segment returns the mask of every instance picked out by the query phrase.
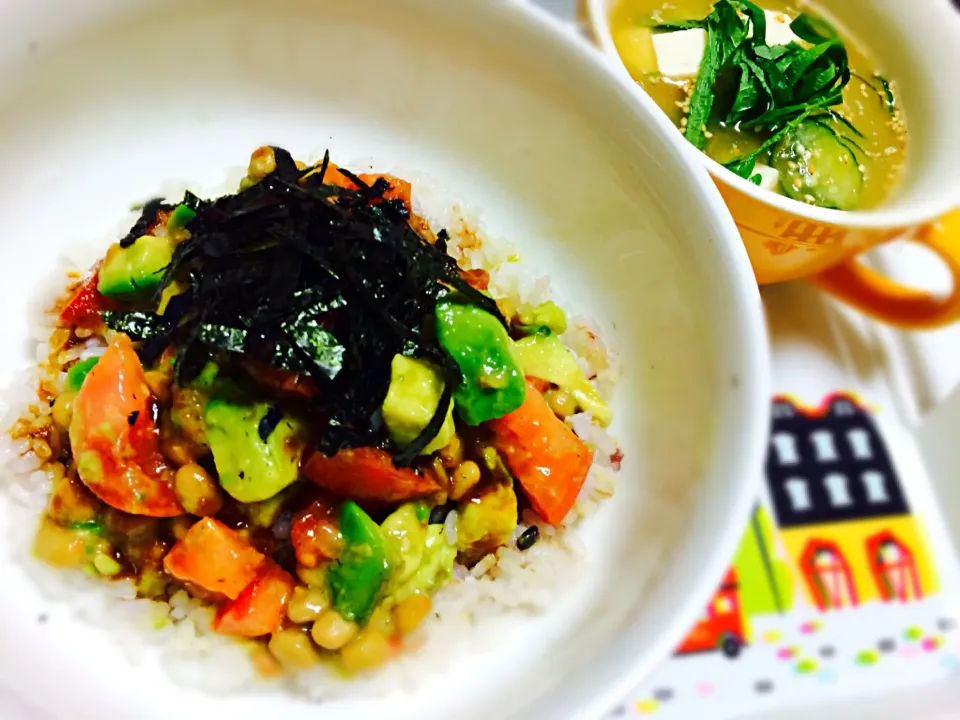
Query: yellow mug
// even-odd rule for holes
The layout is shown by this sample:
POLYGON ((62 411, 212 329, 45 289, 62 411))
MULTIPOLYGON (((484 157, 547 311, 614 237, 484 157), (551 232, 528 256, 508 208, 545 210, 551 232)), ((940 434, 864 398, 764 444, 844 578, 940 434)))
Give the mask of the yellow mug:
MULTIPOLYGON (((945 68, 960 68, 960 16, 947 0, 929 0, 920 12, 915 4, 896 0, 820 0, 819 4, 842 26, 856 28, 857 37, 868 38, 888 76, 898 79, 907 127, 907 173, 894 199, 876 211, 837 211, 810 206, 757 187, 701 153, 697 153, 714 179, 739 229, 760 285, 805 278, 864 313, 895 326, 915 329, 939 327, 960 319, 960 209, 960 160, 960 133, 955 122, 960 115, 960 86, 945 68), (953 277, 953 289, 947 298, 901 285, 860 262, 857 255, 897 238, 923 243, 941 257, 953 277)), ((626 73, 611 35, 609 19, 614 6, 623 0, 581 0, 580 16, 590 36, 603 52, 616 59, 615 70, 626 73)))
POLYGON ((800 209, 795 212, 789 207, 777 207, 768 200, 762 190, 752 197, 724 179, 713 177, 738 226, 759 284, 763 285, 806 277, 815 285, 870 316, 896 326, 915 329, 940 327, 960 319, 960 211, 955 210, 932 222, 915 221, 898 224, 877 223, 871 226, 846 224, 845 220, 868 217, 871 213, 821 212, 839 217, 837 222, 826 222, 806 211, 802 204, 786 201, 784 205, 798 205, 800 209), (909 239, 923 244, 938 254, 947 266, 955 282, 951 294, 943 299, 925 291, 904 286, 862 263, 856 256, 874 247, 896 239, 909 239))

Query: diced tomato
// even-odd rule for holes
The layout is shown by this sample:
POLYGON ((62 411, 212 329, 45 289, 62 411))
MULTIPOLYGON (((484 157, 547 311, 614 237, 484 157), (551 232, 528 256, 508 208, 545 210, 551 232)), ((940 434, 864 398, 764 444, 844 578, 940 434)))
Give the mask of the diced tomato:
POLYGON ((525 402, 515 411, 487 424, 494 436, 494 445, 520 484, 536 512, 552 525, 559 525, 573 506, 584 482, 592 462, 592 453, 570 428, 555 415, 536 386, 528 381, 525 402))
POLYGON ((131 514, 164 517, 176 516, 185 513, 173 489, 174 469, 168 466, 159 446, 159 430, 154 418, 154 403, 142 366, 129 338, 119 333, 113 340, 96 365, 90 370, 74 400, 69 436, 80 479, 97 497, 110 506, 131 514))
POLYGON ((279 629, 285 616, 286 608, 294 589, 294 581, 291 575, 270 561, 259 577, 248 585, 235 600, 222 606, 215 619, 212 626, 215 631, 225 634, 251 638, 270 634, 279 629))
POLYGON ((396 199, 402 201, 406 207, 408 211, 412 211, 412 188, 409 182, 391 175, 383 174, 361 174, 357 177, 371 187, 378 179, 382 178, 388 183, 389 189, 382 195, 386 199, 396 199))
POLYGON ((317 396, 318 390, 316 382, 308 376, 274 368, 264 363, 248 359, 242 359, 243 366, 257 382, 280 391, 306 398, 317 396))
MULTIPOLYGON (((391 187, 382 195, 386 199, 396 199, 402 201, 408 211, 412 213, 412 187, 408 181, 386 174, 365 173, 356 175, 360 180, 371 187, 381 176, 391 187)), ((355 190, 357 185, 345 175, 341 173, 334 163, 329 164, 324 176, 324 183, 355 190)))
POLYGON ((488 289, 490 277, 488 272, 483 269, 472 269, 468 270, 461 270, 460 274, 464 279, 469 284, 474 288, 481 291, 485 291, 488 289))
POLYGON ((530 376, 526 376, 526 381, 529 386, 536 388, 541 394, 546 392, 552 387, 550 382, 530 376))
POLYGON ((343 542, 339 527, 339 504, 324 495, 317 498, 308 506, 293 516, 291 530, 291 540, 298 562, 309 568, 314 568, 326 561, 339 557, 343 542))
POLYGON ((98 289, 99 275, 99 264, 94 270, 91 276, 76 292, 60 311, 60 322, 66 325, 83 325, 99 318, 100 312, 114 308, 113 301, 100 293, 98 289))
POLYGON ((172 576, 182 581, 189 582, 211 592, 219 593, 231 599, 236 599, 259 575, 266 561, 265 557, 239 534, 217 520, 208 517, 200 520, 190 527, 184 537, 173 546, 164 559, 164 569, 172 576))
POLYGON ((431 494, 439 490, 440 486, 433 477, 422 476, 407 468, 397 468, 387 452, 379 448, 345 448, 332 457, 327 457, 318 451, 311 455, 305 464, 302 471, 305 476, 336 495, 357 500, 369 500, 393 503, 431 494))

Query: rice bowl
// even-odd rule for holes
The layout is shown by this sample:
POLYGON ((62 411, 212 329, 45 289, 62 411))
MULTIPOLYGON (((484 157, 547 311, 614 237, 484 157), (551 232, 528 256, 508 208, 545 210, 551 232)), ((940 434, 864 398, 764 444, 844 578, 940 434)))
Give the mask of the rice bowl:
MULTIPOLYGON (((481 104, 442 100, 446 115, 428 106, 406 108, 418 119, 370 132, 383 115, 383 101, 398 102, 410 87, 385 88, 368 95, 356 78, 375 70, 379 56, 362 59, 346 76, 322 78, 325 109, 352 96, 348 116, 303 106, 284 116, 279 96, 260 124, 237 120, 236 106, 226 114, 217 110, 238 86, 207 83, 205 92, 187 90, 191 117, 165 116, 163 127, 181 127, 182 121, 200 135, 171 142, 157 129, 150 149, 115 132, 106 153, 92 135, 83 142, 37 123, 39 109, 31 100, 7 116, 8 139, 29 154, 31 167, 45 166, 69 147, 95 149, 102 160, 92 164, 77 157, 72 163, 92 168, 91 183, 68 186, 54 179, 44 195, 56 199, 57 216, 85 208, 83 226, 55 240, 41 213, 6 212, 27 206, 26 185, 10 186, 3 216, 14 237, 46 238, 58 252, 19 263, 11 262, 16 246, 5 244, 0 249, 10 274, 4 297, 10 308, 23 308, 23 297, 45 297, 62 290, 62 271, 54 273, 58 287, 45 294, 22 286, 49 274, 55 255, 81 238, 102 237, 97 253, 80 257, 74 266, 86 269, 108 243, 125 233, 116 220, 130 200, 178 193, 157 187, 158 178, 185 178, 199 194, 212 195, 223 184, 223 169, 264 139, 263 130, 269 117, 277 138, 317 158, 329 143, 315 137, 319 125, 335 137, 334 156, 357 168, 373 166, 410 180, 441 227, 457 224, 441 216, 459 199, 468 205, 465 214, 474 228, 472 207, 488 228, 480 235, 515 242, 525 265, 550 278, 561 304, 600 322, 600 336, 614 344, 630 370, 613 405, 620 423, 613 432, 623 443, 626 455, 613 503, 608 502, 601 522, 588 522, 579 535, 588 550, 586 566, 543 618, 491 626, 509 628, 509 635, 480 632, 488 648, 472 646, 485 686, 510 688, 496 698, 501 713, 541 696, 551 686, 551 698, 601 690, 600 677, 582 665, 620 636, 621 649, 595 668, 613 663, 633 674, 667 649, 686 622, 672 617, 693 613, 712 580, 699 575, 720 570, 691 559, 710 548, 723 555, 715 534, 740 512, 740 494, 730 492, 730 482, 747 482, 747 464, 740 453, 755 442, 760 448, 764 391, 758 353, 759 309, 738 280, 749 277, 728 220, 704 181, 662 171, 652 187, 645 158, 639 167, 632 158, 651 156, 667 168, 684 157, 654 120, 648 129, 658 140, 638 155, 623 152, 626 135, 596 135, 613 106, 632 118, 642 113, 621 97, 596 68, 587 72, 590 81, 578 87, 596 102, 583 116, 557 115, 568 103, 550 84, 558 81, 554 71, 577 72, 584 57, 568 62, 554 51, 567 43, 538 34, 529 18, 499 10, 470 10, 470 25, 519 31, 529 42, 540 43, 555 63, 549 72, 522 52, 484 64, 478 75, 472 52, 489 59, 486 38, 475 45, 462 39, 442 48, 449 58, 468 54, 452 66, 412 60, 432 44, 417 41, 443 27, 463 29, 455 15, 431 8, 419 23, 384 24, 361 5, 351 9, 291 4, 262 18, 252 6, 231 7, 239 25, 230 30, 219 24, 216 5, 193 9, 187 34, 195 32, 216 45, 234 31, 252 30, 285 35, 322 17, 323 27, 331 28, 324 47, 364 41, 370 48, 379 45, 424 82, 454 81, 481 104), (531 119, 512 128, 494 144, 481 127, 503 112, 531 119), (671 196, 689 199, 682 232, 674 231, 663 210, 671 196), (584 204, 558 203, 552 200, 578 175, 563 177, 564 168, 578 168, 579 178, 573 186, 584 204), (557 679, 576 667, 582 683, 568 684, 557 694, 557 679), (683 539, 685 525, 697 522, 708 537, 683 539), (735 416, 740 429, 733 435, 724 429, 735 416), (632 589, 616 581, 626 575, 636 583, 632 589), (210 122, 222 142, 210 144, 210 122), (684 448, 683 452, 663 454, 664 447, 684 448), (306 128, 303 111, 315 118, 306 128), (467 165, 466 156, 486 159, 467 165), (84 192, 96 188, 96 202, 84 192)), ((312 710, 267 693, 241 702, 173 691, 153 666, 154 649, 146 649, 140 663, 131 667, 100 640, 101 634, 65 620, 62 605, 33 613, 28 634, 11 633, 11 650, 62 667, 56 674, 90 703, 89 708, 136 707, 138 714, 149 715, 148 697, 158 685, 168 690, 171 706, 248 715, 283 701, 294 715, 312 710), (124 683, 88 693, 76 685, 86 670, 81 660, 56 651, 67 636, 91 649, 100 665, 123 667, 124 683), (52 626, 35 622, 47 612, 60 640, 47 633, 52 626)), ((113 51, 109 41, 89 57, 95 65, 80 72, 96 82, 79 94, 59 95, 68 107, 117 108, 107 98, 118 88, 108 79, 123 63, 98 64, 113 51)), ((55 71, 82 56, 66 50, 61 56, 53 40, 27 75, 38 100, 58 83, 55 71)), ((398 714, 439 713, 456 701, 446 693, 397 698, 398 714)), ((461 701, 481 713, 494 698, 483 687, 451 681, 461 701)), ((198 57, 177 56, 194 73, 221 72, 198 57)), ((10 315, 10 333, 26 338, 27 317, 17 310, 10 315)), ((6 368, 23 367, 30 359, 11 346, 6 368)), ((105 36, 126 44, 138 33, 128 28, 105 36)), ((126 66, 132 77, 150 76, 149 66, 126 66)), ((31 597, 31 584, 9 600, 19 603, 31 597)), ((27 155, 4 156, 25 171, 27 155)), ((17 679, 25 687, 45 682, 42 677, 17 679)), ((126 633, 124 643, 139 645, 140 634, 126 633)), ((259 97, 243 116, 258 117, 259 97)), ((329 713, 350 712, 349 706, 331 705, 329 713)), ((159 33, 156 22, 136 23, 159 33)), ((136 138, 148 131, 140 118, 136 138)), ((26 605, 10 616, 25 618, 26 605)))
MULTIPOLYGON (((620 371, 615 359, 588 325, 571 323, 548 295, 549 278, 521 284, 516 250, 492 247, 461 219, 456 236, 430 226, 406 183, 391 176, 358 176, 324 159, 299 171, 285 150, 263 147, 254 152, 240 191, 213 202, 184 192, 184 204, 147 203, 130 231, 87 271, 71 270, 68 290, 36 319, 36 330, 49 336, 37 348, 38 367, 7 389, 36 387, 32 400, 8 408, 3 488, 26 510, 46 506, 29 553, 63 573, 46 573, 44 587, 54 599, 71 600, 79 587, 94 605, 137 619, 149 642, 162 644, 175 680, 222 693, 279 680, 317 700, 339 692, 384 692, 392 689, 381 663, 407 664, 407 683, 429 675, 420 657, 450 652, 452 637, 438 643, 433 627, 451 616, 458 626, 507 610, 540 611, 563 586, 581 553, 567 531, 612 494, 623 453, 605 429, 611 414, 598 389, 609 397, 620 371), (380 273, 366 260, 395 228, 410 225, 411 251, 456 259, 461 286, 445 285, 424 306, 441 331, 447 293, 476 315, 485 296, 517 342, 507 340, 529 387, 466 389, 472 355, 488 369, 498 360, 474 340, 451 376, 436 365, 450 350, 427 333, 416 348, 395 356, 388 391, 375 397, 383 423, 371 429, 343 403, 362 402, 372 375, 391 375, 384 357, 371 368, 348 364, 360 348, 343 345, 346 361, 331 378, 323 374, 332 349, 292 362, 280 329, 265 357, 236 335, 285 327, 275 314, 278 304, 329 287, 345 307, 308 312, 349 344, 343 313, 363 326, 354 344, 375 332, 377 314, 362 316, 365 284, 330 285, 306 254, 284 272, 281 299, 269 294, 253 305, 254 313, 269 305, 269 326, 243 315, 227 283, 236 281, 242 295, 256 294, 273 274, 262 266, 283 263, 294 246, 277 245, 265 259, 262 238, 292 230, 289 181, 322 209, 342 206, 352 225, 363 225, 359 210, 379 210, 369 231, 350 229, 349 247, 368 247, 337 272, 380 273), (497 430, 532 402, 549 405, 555 418, 537 421, 538 434, 555 422, 556 448, 577 442, 584 461, 533 455, 537 472, 526 470, 525 446, 497 445, 497 430), (365 599, 355 571, 345 570, 351 541, 338 527, 356 513, 386 551, 387 571, 365 599), (297 425, 323 447, 335 428, 328 418, 346 410, 354 437, 313 453, 301 443, 230 478, 233 455, 270 452, 271 437, 297 425), (225 533, 236 554, 261 552, 260 568, 229 590, 230 562, 205 570, 201 555, 218 553, 200 534, 225 533), (459 383, 452 398, 411 396, 397 363, 419 382, 459 383), (231 203, 240 220, 229 221, 231 262, 209 249, 221 231, 208 226, 231 203), (233 609, 272 573, 285 588, 273 603, 233 609), (241 432, 214 413, 248 411, 266 398, 267 414, 250 419, 260 430, 241 432), (240 253, 244 225, 258 212, 281 216, 253 229, 255 265, 240 253), (351 373, 365 374, 360 397, 322 407, 351 373), (104 409, 125 401, 107 445, 84 450, 108 420, 104 409), (142 374, 148 404, 132 412, 121 385, 142 374), (391 652, 349 668, 352 649, 375 641, 391 652), (183 346, 190 312, 200 312, 201 345, 183 346), (297 468, 296 477, 271 487, 273 471, 288 461, 297 468), (143 443, 158 441, 158 470, 145 466, 143 443), (376 474, 361 463, 360 452, 382 454, 376 474), (180 373, 195 352, 203 353, 194 379, 180 373), (216 275, 219 316, 201 290, 213 282, 216 275), (192 251, 207 268, 188 271, 182 263, 192 251), (144 327, 170 318, 168 338, 144 327), (151 269, 144 253, 156 246, 165 254, 151 269), (555 495, 569 472, 570 494, 557 505, 555 495), (331 627, 350 629, 351 639, 331 639, 331 627), (316 469, 336 461, 335 479, 316 469), (281 180, 281 156, 290 164, 291 177, 281 180), (548 490, 538 478, 552 462, 548 490), (401 461, 422 430, 423 443, 401 461), (266 624, 249 618, 262 612, 270 616, 266 624), (248 641, 239 646, 222 641, 230 636, 248 641), (421 534, 426 549, 409 546, 421 534), (354 573, 335 585, 336 572, 354 573), (430 430, 428 418, 446 416, 430 430), (198 302, 195 311, 172 308, 198 302), (403 407, 390 399, 406 393, 403 407)), ((307 236, 318 254, 337 242, 338 228, 320 222, 307 236)), ((301 351, 335 337, 314 327, 301 351)), ((400 300, 376 301, 391 313, 400 300)))

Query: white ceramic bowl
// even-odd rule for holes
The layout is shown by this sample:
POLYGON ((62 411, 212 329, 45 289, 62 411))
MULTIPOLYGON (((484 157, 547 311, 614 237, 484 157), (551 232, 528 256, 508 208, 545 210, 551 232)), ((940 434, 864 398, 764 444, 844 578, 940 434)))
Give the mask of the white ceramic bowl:
POLYGON ((616 400, 617 431, 627 455, 615 497, 582 531, 592 560, 580 581, 543 618, 516 618, 497 651, 475 658, 451 658, 444 676, 430 679, 410 696, 318 708, 274 693, 210 697, 174 687, 148 657, 134 665, 101 632, 72 619, 66 606, 47 606, 17 564, 5 556, 0 567, 1 684, 29 704, 0 708, 2 716, 117 717, 343 718, 352 717, 595 717, 672 650, 708 599, 735 549, 760 474, 768 417, 767 347, 759 297, 744 250, 717 191, 656 107, 627 81, 607 72, 597 53, 543 13, 505 3, 254 0, 49 0, 0 3, 0 296, 7 340, 0 351, 4 376, 29 362, 27 306, 32 287, 51 270, 64 246, 117 233, 131 203, 183 180, 202 190, 217 186, 259 143, 279 144, 313 159, 330 146, 335 160, 369 156, 379 169, 411 168, 479 213, 490 234, 514 241, 526 261, 549 273, 569 307, 599 319, 627 369, 616 400))
MULTIPOLYGON (((901 0, 818 0, 810 4, 840 28, 841 34, 856 38, 876 57, 884 74, 898 83, 901 104, 908 129, 905 178, 889 200, 876 210, 843 211, 812 206, 760 188, 689 146, 716 181, 737 223, 760 285, 809 277, 822 289, 879 320, 910 329, 928 329, 956 322, 960 315, 960 244, 948 229, 929 233, 929 225, 960 206, 960 138, 954 118, 960 115, 960 86, 954 73, 945 73, 945 68, 960 68, 960 18, 956 0, 924 0, 918 3, 901 0), (870 272, 854 257, 894 238, 911 239, 924 244, 941 259, 954 276, 954 291, 943 296, 901 286, 870 272)), ((579 13, 588 32, 619 74, 629 75, 615 44, 611 20, 612 12, 622 0, 579 0, 579 13)))
MULTIPOLYGON (((749 197, 761 200, 782 211, 801 215, 821 223, 861 229, 913 227, 941 216, 960 204, 960 166, 953 159, 960 155, 960 136, 952 119, 960 112, 960 93, 955 92, 957 84, 952 75, 944 83, 944 69, 960 65, 960 45, 957 41, 960 22, 950 0, 926 0, 916 3, 899 0, 818 0, 814 4, 841 28, 849 29, 878 59, 887 75, 898 81, 909 130, 908 167, 904 183, 884 206, 875 210, 849 212, 810 206, 760 188, 730 171, 703 153, 696 154, 713 176, 749 197)), ((589 32, 621 73, 626 73, 611 33, 610 17, 619 0, 579 0, 581 14, 589 32)))

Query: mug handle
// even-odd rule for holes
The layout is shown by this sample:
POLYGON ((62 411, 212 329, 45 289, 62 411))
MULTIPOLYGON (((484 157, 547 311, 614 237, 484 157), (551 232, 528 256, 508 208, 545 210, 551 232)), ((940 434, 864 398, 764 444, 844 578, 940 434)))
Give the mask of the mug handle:
POLYGON ((854 258, 811 278, 813 284, 860 311, 881 321, 905 329, 931 329, 944 326, 960 319, 960 209, 947 214, 940 221, 923 226, 916 239, 938 254, 949 270, 953 280, 953 288, 947 298, 939 298, 928 292, 902 285, 854 258))

